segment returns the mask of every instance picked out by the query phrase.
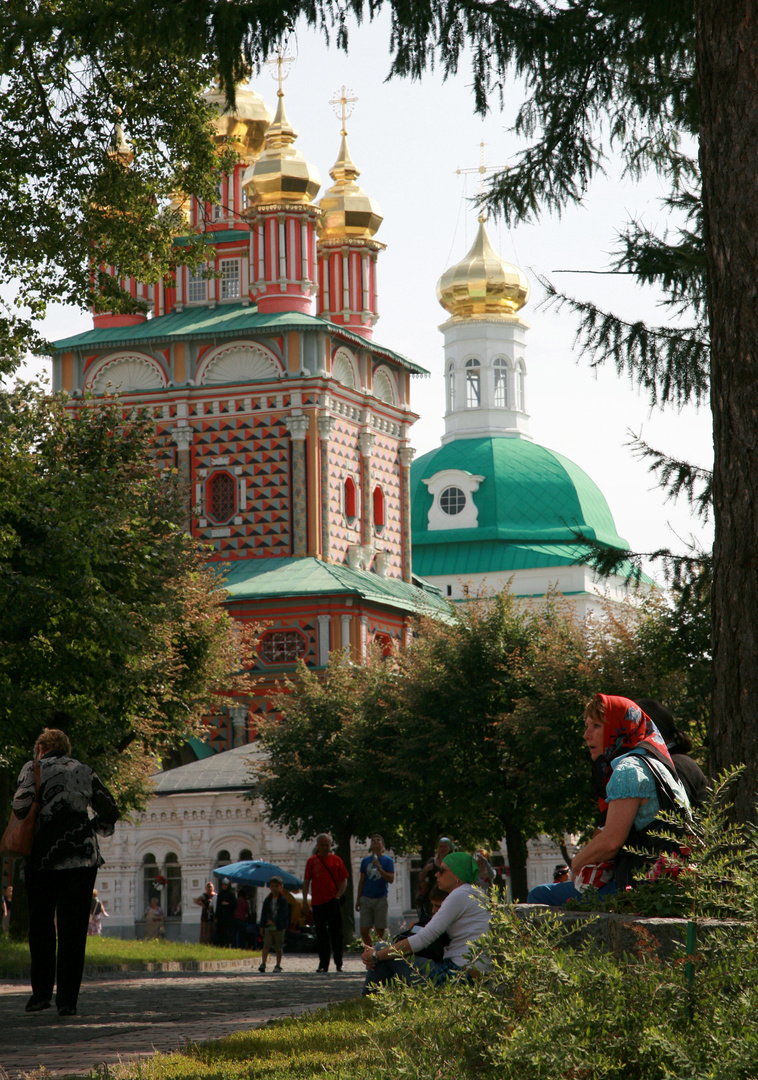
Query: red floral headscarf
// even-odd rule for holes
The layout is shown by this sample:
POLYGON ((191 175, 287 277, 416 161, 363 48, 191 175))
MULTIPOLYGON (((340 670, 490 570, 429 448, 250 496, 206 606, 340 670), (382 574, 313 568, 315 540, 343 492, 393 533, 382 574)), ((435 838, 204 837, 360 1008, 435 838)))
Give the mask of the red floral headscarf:
MULTIPOLYGON (((596 763, 598 779, 603 789, 612 775, 611 761, 638 748, 662 762, 676 776, 675 766, 667 749, 666 744, 652 720, 639 707, 634 701, 624 697, 599 694, 595 697, 602 701, 605 721, 603 731, 603 753, 596 763)), ((605 811, 608 805, 602 795, 599 800, 601 811, 605 811)))

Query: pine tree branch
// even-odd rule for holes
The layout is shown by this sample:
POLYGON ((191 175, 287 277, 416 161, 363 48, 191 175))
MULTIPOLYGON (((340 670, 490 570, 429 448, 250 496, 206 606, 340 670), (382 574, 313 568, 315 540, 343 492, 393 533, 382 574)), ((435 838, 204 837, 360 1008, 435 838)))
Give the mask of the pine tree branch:
POLYGON ((588 357, 591 368, 597 368, 611 362, 620 376, 625 374, 638 386, 646 391, 652 406, 673 404, 680 408, 689 403, 701 404, 706 397, 709 383, 709 351, 706 337, 702 328, 696 326, 679 328, 651 327, 641 321, 629 323, 610 313, 604 312, 588 301, 580 301, 559 293, 546 278, 540 277, 540 282, 546 291, 545 306, 560 309, 567 307, 581 319, 575 337, 575 348, 588 357))
POLYGON ((696 515, 703 521, 708 521, 712 510, 712 488, 713 476, 711 471, 683 460, 671 457, 661 451, 651 447, 639 436, 630 431, 631 438, 626 445, 630 446, 635 457, 648 462, 648 471, 655 475, 657 484, 665 491, 667 500, 675 500, 683 494, 696 515))

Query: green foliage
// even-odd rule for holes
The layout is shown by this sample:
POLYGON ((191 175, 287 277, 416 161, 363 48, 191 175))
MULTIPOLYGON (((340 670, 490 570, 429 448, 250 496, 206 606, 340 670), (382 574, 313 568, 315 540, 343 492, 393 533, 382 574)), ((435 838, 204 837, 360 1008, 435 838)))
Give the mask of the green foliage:
POLYGON ((698 608, 689 627, 666 601, 655 596, 621 614, 609 610, 603 623, 579 622, 569 605, 556 596, 539 610, 523 610, 508 592, 461 607, 450 622, 422 618, 409 646, 385 661, 373 653, 365 666, 354 667, 341 652, 333 653, 323 680, 303 666, 274 701, 282 721, 268 720, 261 731, 270 758, 255 793, 267 803, 269 819, 296 835, 312 837, 324 829, 365 837, 378 830, 394 850, 430 852, 443 832, 465 847, 494 846, 506 837, 516 895, 525 896, 526 841, 545 831, 556 837, 588 827, 592 811, 589 769, 582 737, 584 704, 597 691, 660 698, 685 722, 706 707, 699 675, 708 671, 707 658, 699 654, 706 608, 698 608))
POLYGON ((62 400, 46 398, 31 387, 0 394, 0 713, 3 765, 13 774, 29 756, 35 737, 47 721, 66 728, 76 753, 98 770, 125 807, 141 803, 147 774, 155 768, 155 758, 197 732, 211 693, 247 685, 242 668, 249 644, 223 609, 224 595, 217 575, 200 548, 179 526, 184 504, 176 477, 155 467, 154 425, 147 413, 127 416, 117 401, 86 405, 73 413, 62 400))

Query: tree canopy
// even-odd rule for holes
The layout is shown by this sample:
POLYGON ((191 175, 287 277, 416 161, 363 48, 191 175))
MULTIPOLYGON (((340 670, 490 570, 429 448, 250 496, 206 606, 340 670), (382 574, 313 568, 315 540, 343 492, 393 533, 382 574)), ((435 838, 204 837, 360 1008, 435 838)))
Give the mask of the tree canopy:
POLYGON ((508 592, 461 608, 451 623, 422 618, 410 645, 387 660, 371 654, 366 665, 354 666, 341 651, 333 653, 323 680, 301 665, 297 679, 288 682, 274 703, 282 719, 269 718, 261 729, 268 760, 255 783, 254 794, 267 804, 269 820, 295 835, 311 838, 321 831, 332 831, 344 857, 349 856, 349 839, 380 832, 394 851, 432 853, 439 835, 447 834, 465 848, 496 847, 506 838, 514 895, 526 897, 526 841, 547 832, 561 844, 564 833, 584 831, 594 815, 589 766, 582 738, 585 702, 599 689, 632 697, 657 697, 669 705, 685 727, 702 703, 700 673, 710 659, 702 653, 703 627, 709 624, 707 605, 693 606, 686 622, 680 609, 653 596, 643 608, 608 612, 607 620, 584 624, 557 595, 540 611, 523 610, 508 592))
POLYGON ((0 764, 10 784, 44 724, 67 729, 76 753, 98 770, 127 808, 144 800, 146 777, 161 755, 197 733, 211 694, 247 688, 248 635, 224 612, 221 580, 200 546, 179 526, 183 504, 174 471, 162 471, 156 461, 153 420, 146 414, 126 416, 118 401, 85 404, 75 412, 27 386, 0 395, 0 722, 3 734, 0 764))
MULTIPOLYGON (((710 400, 714 423, 713 653, 714 657, 713 768, 745 761, 736 803, 743 818, 752 813, 758 773, 758 639, 753 632, 758 586, 751 549, 758 526, 758 457, 753 440, 758 401, 756 341, 758 337, 758 197, 758 108, 753 77, 758 55, 758 30, 748 7, 736 0, 330 0, 286 0, 278 4, 232 0, 130 0, 32 3, 8 0, 1 12, 0 183, 8 198, 0 229, 0 265, 7 274, 27 276, 22 291, 37 314, 52 295, 82 298, 89 287, 86 263, 93 250, 125 273, 131 268, 161 275, 169 266, 167 200, 172 185, 194 194, 209 190, 215 165, 202 131, 208 115, 188 104, 192 92, 217 71, 230 98, 244 65, 258 65, 300 18, 347 48, 351 21, 391 12, 390 73, 418 78, 435 63, 453 77, 470 62, 475 109, 482 112, 504 95, 507 77, 515 74, 525 89, 515 128, 527 145, 512 167, 495 177, 484 202, 511 222, 541 217, 582 201, 591 180, 615 153, 632 179, 652 169, 668 184, 669 232, 658 237, 634 221, 623 230, 616 266, 664 290, 671 318, 660 328, 625 322, 584 298, 567 299, 580 319, 579 344, 596 364, 610 362, 636 380, 656 405, 710 400), (134 146, 133 181, 109 157, 118 109, 134 146), (110 208, 122 205, 117 227, 105 230, 110 208)), ((1 337, 7 348, 23 346, 30 327, 10 321, 1 337)))

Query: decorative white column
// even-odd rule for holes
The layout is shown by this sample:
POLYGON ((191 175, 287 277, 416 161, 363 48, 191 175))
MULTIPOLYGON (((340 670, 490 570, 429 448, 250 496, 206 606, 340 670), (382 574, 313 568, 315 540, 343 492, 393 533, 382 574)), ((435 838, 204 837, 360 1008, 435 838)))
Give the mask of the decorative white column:
POLYGON ((300 413, 285 417, 284 422, 290 432, 292 461, 292 493, 293 555, 297 558, 305 557, 307 553, 307 503, 306 480, 305 442, 309 425, 308 417, 300 413))
POLYGON ((340 616, 341 630, 341 649, 349 651, 351 646, 351 624, 352 616, 349 614, 343 614, 340 616))
POLYGON ((330 653, 330 631, 331 617, 325 613, 317 617, 318 665, 324 667, 327 665, 330 653))

